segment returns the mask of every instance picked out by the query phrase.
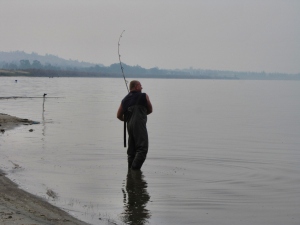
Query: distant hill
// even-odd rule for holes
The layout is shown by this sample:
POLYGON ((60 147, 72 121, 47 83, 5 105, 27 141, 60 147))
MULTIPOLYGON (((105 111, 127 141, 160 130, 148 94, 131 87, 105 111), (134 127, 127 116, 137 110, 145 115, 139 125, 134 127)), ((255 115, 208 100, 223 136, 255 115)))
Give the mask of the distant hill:
MULTIPOLYGON (((30 54, 23 51, 14 51, 12 52, 0 52, 0 65, 4 65, 5 63, 10 64, 10 63, 14 64, 19 65, 21 60, 28 60, 31 64, 36 60, 40 62, 43 65, 51 64, 52 66, 59 67, 64 69, 69 68, 77 68, 92 67, 96 65, 96 64, 86 62, 80 62, 77 60, 67 60, 54 55, 48 54, 47 54, 43 56, 33 52, 30 54)), ((97 64, 99 66, 104 66, 101 64, 97 64)))
MULTIPOLYGON (((85 62, 80 62, 77 60, 67 60, 54 55, 48 54, 44 56, 34 53, 29 54, 22 51, 16 51, 12 52, 0 52, 0 76, 24 76, 47 77, 118 77, 122 77, 120 65, 118 62, 106 67, 101 64, 96 64, 85 62)), ((252 80, 300 80, 300 74, 271 73, 261 72, 226 71, 217 70, 197 69, 190 68, 188 69, 177 69, 173 70, 165 69, 161 69, 157 67, 146 69, 138 65, 134 66, 129 66, 124 63, 122 64, 126 77, 131 78, 161 78, 184 79, 229 79, 252 80)))

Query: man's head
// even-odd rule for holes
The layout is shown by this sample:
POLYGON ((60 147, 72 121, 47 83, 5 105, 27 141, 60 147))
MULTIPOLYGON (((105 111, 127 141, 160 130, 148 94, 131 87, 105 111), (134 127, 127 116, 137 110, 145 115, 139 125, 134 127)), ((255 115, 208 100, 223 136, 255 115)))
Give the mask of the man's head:
POLYGON ((142 90, 142 86, 140 82, 136 80, 132 80, 134 81, 131 81, 129 87, 130 87, 130 91, 134 91, 141 92, 142 90))

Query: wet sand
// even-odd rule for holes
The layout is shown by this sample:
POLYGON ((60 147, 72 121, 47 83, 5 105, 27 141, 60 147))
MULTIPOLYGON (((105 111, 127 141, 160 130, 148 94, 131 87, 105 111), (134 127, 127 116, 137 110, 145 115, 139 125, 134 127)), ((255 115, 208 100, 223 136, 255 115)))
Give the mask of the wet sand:
POLYGON ((40 122, 38 122, 26 119, 23 119, 16 117, 1 113, 0 114, 0 126, 1 132, 5 132, 7 130, 13 129, 13 128, 18 126, 21 125, 30 125, 35 124, 40 122))
MULTIPOLYGON (((22 190, 14 183, 6 177, 4 172, 0 170, 0 224, 6 225, 15 224, 28 224, 35 225, 39 224, 44 225, 70 224, 79 225, 87 225, 87 223, 81 221, 73 217, 66 212, 52 205, 45 200, 41 198, 35 196, 22 190)), ((35 123, 34 121, 26 119, 19 118, 5 114, 0 114, 0 125, 1 133, 20 125, 31 125, 35 123)))

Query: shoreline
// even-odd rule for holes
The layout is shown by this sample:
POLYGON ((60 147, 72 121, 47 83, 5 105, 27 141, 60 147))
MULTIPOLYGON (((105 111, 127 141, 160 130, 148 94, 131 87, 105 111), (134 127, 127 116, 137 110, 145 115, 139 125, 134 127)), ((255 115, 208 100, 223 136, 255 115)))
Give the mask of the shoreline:
MULTIPOLYGON (((0 223, 5 225, 12 224, 53 225, 61 224, 68 225, 87 225, 89 224, 77 219, 61 209, 48 203, 46 200, 34 195, 27 192, 19 188, 18 185, 13 182, 4 175, 6 175, 0 168, 0 223)), ((26 119, 23 119, 5 114, 0 113, 0 127, 2 134, 6 131, 14 128, 21 125, 30 125, 38 123, 34 121, 26 119)))
POLYGON ((27 119, 23 119, 13 116, 11 116, 7 114, 0 113, 0 129, 2 133, 6 131, 7 130, 9 130, 21 125, 27 125, 38 124, 40 123, 32 120, 27 119))

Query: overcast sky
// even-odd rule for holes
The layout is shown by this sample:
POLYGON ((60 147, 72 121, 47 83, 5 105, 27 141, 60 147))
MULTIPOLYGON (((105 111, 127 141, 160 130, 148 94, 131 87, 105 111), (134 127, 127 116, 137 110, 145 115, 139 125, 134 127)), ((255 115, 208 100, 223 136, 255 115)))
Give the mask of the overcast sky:
POLYGON ((24 51, 28 53, 34 52, 42 55, 53 54, 63 58, 104 64, 106 67, 113 63, 118 63, 118 40, 121 33, 125 30, 121 42, 120 49, 122 62, 131 65, 139 65, 146 68, 158 67, 168 69, 194 68, 224 70, 266 72, 300 73, 300 0, 294 0, 148 0, 42 0, 0 0, 0 51, 24 51))

